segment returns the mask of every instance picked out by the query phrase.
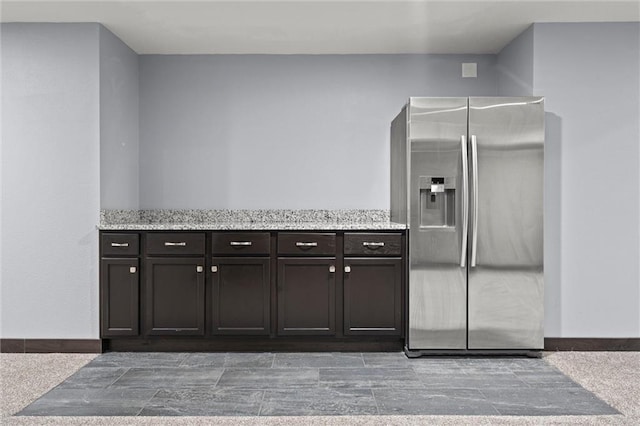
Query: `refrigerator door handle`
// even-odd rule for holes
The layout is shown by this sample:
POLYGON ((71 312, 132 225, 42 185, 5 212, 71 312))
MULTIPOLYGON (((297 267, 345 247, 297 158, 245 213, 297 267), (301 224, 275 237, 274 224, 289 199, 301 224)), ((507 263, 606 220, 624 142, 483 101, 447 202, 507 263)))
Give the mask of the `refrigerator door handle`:
POLYGON ((473 204, 472 215, 472 233, 471 252, 470 267, 476 267, 477 243, 477 237, 478 233, 477 229, 478 219, 478 169, 477 146, 477 142, 476 135, 471 135, 471 144, 472 178, 473 204))
POLYGON ((466 267, 466 263, 468 239, 469 205, 468 183, 469 179, 468 174, 467 135, 461 135, 462 174, 462 237, 461 244, 460 267, 466 267))

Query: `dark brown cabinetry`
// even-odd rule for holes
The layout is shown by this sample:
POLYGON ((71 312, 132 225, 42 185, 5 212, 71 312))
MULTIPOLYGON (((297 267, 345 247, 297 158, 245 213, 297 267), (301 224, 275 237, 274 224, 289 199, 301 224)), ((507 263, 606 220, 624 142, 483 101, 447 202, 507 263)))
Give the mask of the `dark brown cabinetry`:
POLYGON ((144 309, 145 331, 147 335, 205 335, 205 257, 205 233, 172 232, 172 233, 150 233, 146 235, 145 284, 145 302, 144 309))
POLYGON ((402 234, 358 233, 346 233, 344 239, 344 335, 402 335, 403 278, 402 243, 402 234))
POLYGON ((146 333, 150 335, 203 335, 205 326, 204 314, 205 310, 204 288, 205 284, 204 258, 146 258, 146 297, 145 314, 146 333))
POLYGON ((210 301, 211 311, 211 329, 213 334, 262 335, 268 335, 270 331, 270 280, 270 233, 262 233, 224 232, 226 233, 212 233, 212 244, 211 285, 210 301))
POLYGON ((139 258, 133 258, 122 259, 116 258, 102 258, 101 263, 101 333, 102 337, 119 336, 134 336, 139 334, 139 258))
POLYGON ((101 240, 101 252, 103 257, 107 257, 111 256, 118 257, 122 257, 139 256, 139 234, 135 233, 103 233, 101 240))
POLYGON ((336 233, 288 233, 282 232, 278 234, 278 256, 336 256, 336 233))
POLYGON ((336 233, 278 233, 278 269, 277 278, 278 296, 278 335, 334 335, 336 331, 335 323, 336 293, 336 233))
POLYGON ((398 257, 402 256, 402 251, 403 241, 402 234, 392 233, 346 233, 344 236, 344 256, 372 256, 376 257, 383 256, 394 256, 398 257))
POLYGON ((402 259, 390 258, 377 259, 363 258, 345 258, 344 289, 344 335, 400 335, 402 324, 402 294, 401 290, 402 276, 402 259))
POLYGON ((101 332, 106 348, 114 350, 232 350, 239 347, 243 350, 358 350, 362 348, 401 348, 404 320, 405 232, 393 232, 189 231, 162 232, 154 231, 114 231, 101 233, 100 295, 101 301, 101 332))
POLYGON ((128 336, 136 336, 139 332, 139 257, 139 235, 135 233, 122 234, 116 233, 103 233, 101 239, 100 290, 101 336, 105 337, 128 336))
POLYGON ((335 297, 336 277, 335 258, 278 258, 278 335, 335 335, 335 297))
POLYGON ((158 255, 183 256, 198 255, 205 255, 205 233, 175 232, 170 233, 150 233, 146 234, 146 255, 158 255))
POLYGON ((248 255, 269 256, 271 249, 270 245, 271 237, 269 232, 220 232, 218 233, 213 233, 211 243, 213 255, 243 256, 248 255))

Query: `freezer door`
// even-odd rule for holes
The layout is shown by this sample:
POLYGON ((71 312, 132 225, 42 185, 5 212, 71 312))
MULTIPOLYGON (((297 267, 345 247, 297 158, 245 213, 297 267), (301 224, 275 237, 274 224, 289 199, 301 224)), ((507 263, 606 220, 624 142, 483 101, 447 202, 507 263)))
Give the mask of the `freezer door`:
POLYGON ((469 98, 469 127, 471 166, 470 179, 471 202, 470 225, 470 255, 468 291, 468 349, 543 349, 543 203, 544 121, 543 97, 528 98, 469 98))
POLYGON ((467 201, 463 195, 468 188, 463 175, 463 154, 466 150, 467 110, 467 98, 411 98, 408 111, 409 127, 408 146, 409 164, 408 194, 409 200, 409 320, 407 345, 409 349, 466 349, 466 266, 466 245, 464 241, 465 218, 464 208, 467 201))

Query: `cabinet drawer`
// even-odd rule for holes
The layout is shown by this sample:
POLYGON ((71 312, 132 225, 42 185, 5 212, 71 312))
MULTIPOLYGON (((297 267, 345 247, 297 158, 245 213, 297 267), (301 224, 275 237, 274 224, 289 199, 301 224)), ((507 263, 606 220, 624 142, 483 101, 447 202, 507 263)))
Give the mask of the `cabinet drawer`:
POLYGON ((103 233, 101 237, 101 244, 102 256, 137 256, 139 253, 139 234, 135 233, 103 233))
POLYGON ((258 255, 270 255, 270 234, 267 232, 253 233, 231 232, 226 232, 222 233, 212 233, 212 253, 215 255, 241 255, 245 254, 258 255))
POLYGON ((148 233, 146 237, 146 249, 148 255, 201 255, 205 253, 205 233, 174 232, 172 233, 148 233))
POLYGON ((335 233, 278 233, 278 255, 307 255, 311 256, 324 255, 329 255, 334 256, 336 253, 336 237, 335 233))
POLYGON ((374 233, 345 233, 344 240, 344 254, 348 256, 350 255, 363 256, 400 256, 402 253, 402 234, 374 233))

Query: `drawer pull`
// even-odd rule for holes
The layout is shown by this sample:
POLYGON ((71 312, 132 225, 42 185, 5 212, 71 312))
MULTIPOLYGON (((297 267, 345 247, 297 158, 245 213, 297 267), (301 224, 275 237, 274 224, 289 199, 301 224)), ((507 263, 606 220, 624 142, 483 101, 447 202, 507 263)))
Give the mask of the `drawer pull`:
POLYGON ((228 244, 231 246, 252 246, 252 242, 250 241, 232 241, 228 244))
POLYGON ((137 268, 135 266, 131 266, 129 269, 129 271, 131 274, 135 274, 137 272, 137 268))
POLYGON ((111 247, 129 247, 129 243, 126 242, 124 243, 111 242, 111 247))
POLYGON ((385 246, 385 243, 383 242, 363 242, 362 245, 367 248, 372 249, 377 249, 385 246))
POLYGON ((329 272, 331 273, 335 273, 335 267, 336 266, 332 265, 330 266, 329 267, 329 272))
POLYGON ((211 267, 211 272, 213 273, 217 273, 218 271, 218 266, 214 266, 216 265, 212 266, 211 267))
POLYGON ((346 273, 350 273, 351 271, 351 270, 350 266, 345 266, 344 268, 344 272, 346 273))
POLYGON ((294 244, 298 247, 317 247, 319 243, 315 242, 296 242, 296 244, 294 244))
POLYGON ((187 243, 185 242, 164 242, 164 246, 179 246, 183 247, 187 245, 187 243))
POLYGON ((197 273, 202 273, 203 271, 203 266, 197 265, 196 269, 197 273))

